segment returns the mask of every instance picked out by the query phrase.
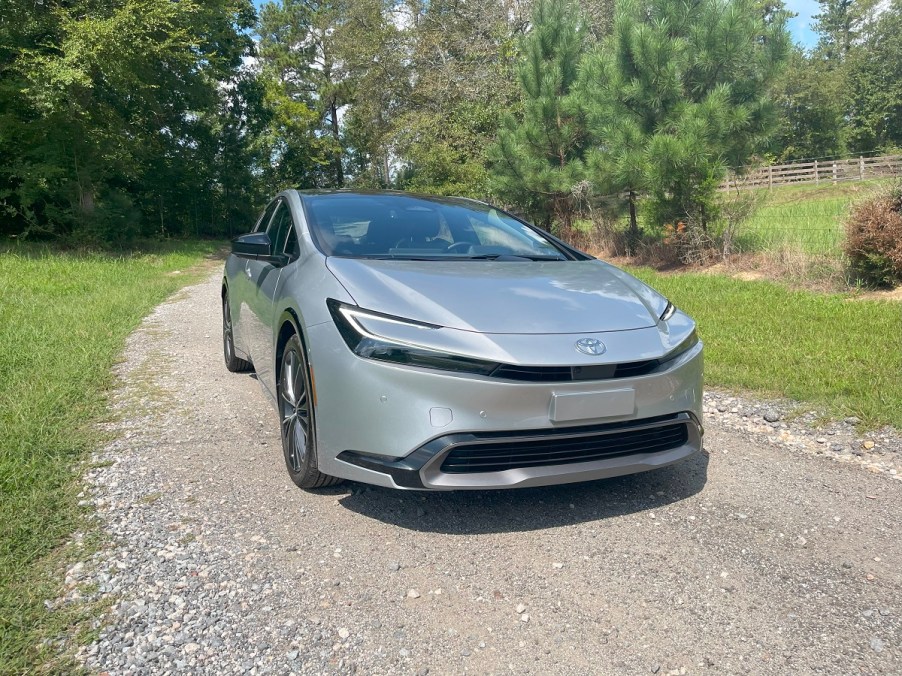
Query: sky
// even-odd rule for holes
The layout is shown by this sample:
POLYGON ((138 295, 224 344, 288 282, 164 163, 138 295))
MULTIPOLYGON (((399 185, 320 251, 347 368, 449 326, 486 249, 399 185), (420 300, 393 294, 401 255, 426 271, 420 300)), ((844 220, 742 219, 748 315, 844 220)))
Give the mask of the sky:
POLYGON ((812 16, 819 12, 819 3, 815 0, 786 0, 786 6, 788 10, 799 15, 789 21, 789 29, 795 42, 801 43, 804 47, 809 48, 814 47, 817 41, 817 36, 810 26, 813 22, 812 16))
MULTIPOLYGON (((813 15, 818 14, 819 8, 818 0, 786 0, 787 9, 799 15, 789 21, 789 29, 794 42, 801 43, 804 48, 813 48, 817 41, 817 36, 811 27, 813 15)), ((264 4, 265 0, 254 0, 254 3, 258 8, 264 4)))

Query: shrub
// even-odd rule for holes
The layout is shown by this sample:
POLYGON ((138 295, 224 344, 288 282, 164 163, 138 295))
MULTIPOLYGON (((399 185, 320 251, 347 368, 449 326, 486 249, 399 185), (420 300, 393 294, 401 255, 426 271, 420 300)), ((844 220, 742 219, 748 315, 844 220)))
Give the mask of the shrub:
POLYGON ((844 249, 849 258, 853 273, 864 283, 877 286, 893 286, 902 282, 902 183, 854 206, 846 222, 846 237, 844 249))

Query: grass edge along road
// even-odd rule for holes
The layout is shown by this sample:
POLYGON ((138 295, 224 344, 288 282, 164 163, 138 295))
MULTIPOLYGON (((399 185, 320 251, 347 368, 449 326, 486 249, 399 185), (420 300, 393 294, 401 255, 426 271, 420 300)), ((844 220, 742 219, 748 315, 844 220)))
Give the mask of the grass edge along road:
POLYGON ((662 274, 646 268, 630 270, 696 319, 705 347, 705 384, 782 397, 823 406, 829 414, 839 417, 855 415, 869 426, 891 425, 902 430, 902 345, 902 302, 859 300, 850 295, 794 290, 775 282, 739 280, 719 275, 686 273, 662 274))
MULTIPOLYGON (((152 309, 179 288, 200 277, 192 268, 217 250, 215 243, 186 242, 157 247, 158 252, 127 255, 66 253, 40 247, 22 246, 0 249, 0 491, 0 673, 29 673, 55 659, 54 651, 43 642, 71 629, 85 609, 49 611, 43 601, 55 599, 59 593, 60 571, 68 556, 64 544, 84 516, 77 504, 82 460, 102 440, 97 424, 107 416, 106 395, 112 381, 112 369, 128 335, 152 309)), ((59 663, 54 670, 66 670, 59 663)))

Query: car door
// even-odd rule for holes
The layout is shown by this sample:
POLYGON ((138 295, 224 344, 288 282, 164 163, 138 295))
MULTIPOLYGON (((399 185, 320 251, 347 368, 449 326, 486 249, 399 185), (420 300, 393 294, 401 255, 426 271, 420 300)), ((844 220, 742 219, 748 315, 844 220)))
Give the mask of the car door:
MULTIPOLYGON (((248 326, 253 318, 251 312, 250 305, 256 293, 249 278, 250 272, 247 265, 247 260, 234 257, 229 263, 229 294, 233 325, 233 334, 236 345, 249 356, 253 359, 252 351, 251 333, 248 326)), ((266 232, 274 214, 281 200, 275 198, 262 213, 251 232, 266 232)))
POLYGON ((246 264, 246 277, 252 289, 249 299, 250 319, 246 326, 249 330, 249 342, 257 378, 274 399, 276 395, 274 365, 275 361, 274 348, 274 333, 277 329, 275 323, 277 319, 274 315, 274 301, 283 267, 292 259, 285 251, 289 238, 289 234, 293 234, 293 223, 290 209, 285 199, 280 199, 266 231, 270 238, 274 257, 282 256, 281 260, 276 262, 272 261, 248 260, 246 264))

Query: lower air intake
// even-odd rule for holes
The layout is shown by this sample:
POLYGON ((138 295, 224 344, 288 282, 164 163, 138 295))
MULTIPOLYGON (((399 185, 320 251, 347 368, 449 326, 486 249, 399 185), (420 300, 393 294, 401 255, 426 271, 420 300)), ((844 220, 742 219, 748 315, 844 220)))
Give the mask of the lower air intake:
POLYGON ((634 429, 586 431, 577 435, 546 436, 540 439, 463 443, 450 451, 441 466, 441 471, 451 474, 499 472, 512 469, 581 463, 634 454, 662 452, 680 447, 688 442, 688 430, 685 422, 666 425, 634 429))

